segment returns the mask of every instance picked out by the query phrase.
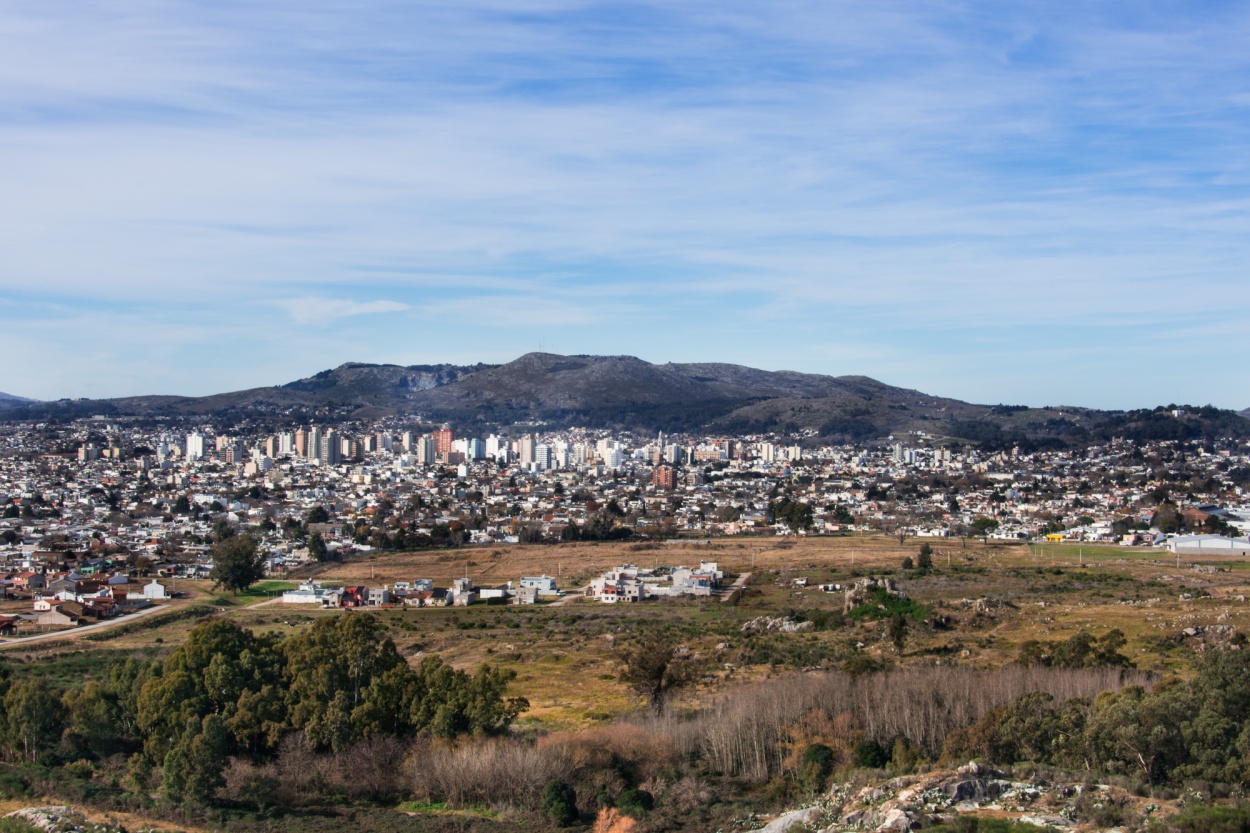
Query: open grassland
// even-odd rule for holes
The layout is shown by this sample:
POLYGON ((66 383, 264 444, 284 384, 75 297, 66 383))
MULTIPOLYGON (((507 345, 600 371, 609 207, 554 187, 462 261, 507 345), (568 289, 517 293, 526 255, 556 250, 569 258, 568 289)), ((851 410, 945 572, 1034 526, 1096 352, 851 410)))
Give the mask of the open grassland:
MULTIPOLYGON (((749 588, 732 599, 676 599, 610 607, 579 598, 564 604, 385 610, 378 613, 400 650, 412 663, 433 655, 466 670, 487 663, 516 671, 511 693, 527 697, 531 707, 519 726, 568 729, 594 725, 640 707, 641 703, 617 678, 620 647, 655 629, 665 632, 707 663, 704 680, 685 695, 687 707, 732 684, 757 680, 794 669, 842 667, 853 660, 896 666, 953 665, 986 669, 1013 662, 1024 641, 1060 642, 1084 630, 1097 636, 1118 627, 1129 639, 1122 651, 1142 670, 1186 673, 1193 657, 1211 642, 1250 629, 1250 577, 1243 559, 1177 559, 1165 552, 1073 545, 1021 545, 950 541, 933 542, 933 570, 902 570, 903 557, 915 557, 922 541, 877 537, 838 538, 717 540, 707 544, 588 544, 478 548, 381 555, 321 568, 316 578, 327 583, 378 585, 427 577, 444 586, 466 573, 477 585, 496 585, 528 575, 558 575, 563 589, 576 591, 601 571, 626 562, 648 567, 715 561, 732 576, 751 572, 749 588), (900 656, 889 637, 887 611, 868 608, 844 618, 844 593, 820 591, 818 584, 849 584, 868 576, 892 578, 910 598, 906 643, 900 656), (789 616, 814 623, 807 632, 745 635, 742 625, 760 616, 789 616)), ((179 582, 198 615, 168 620, 164 616, 104 640, 51 643, 9 652, 30 661, 50 662, 51 673, 91 677, 125 655, 158 656, 180 644, 202 616, 225 616, 259 633, 294 634, 320 618, 344 613, 265 602, 293 583, 268 581, 237 597, 217 593, 208 582, 179 582)))

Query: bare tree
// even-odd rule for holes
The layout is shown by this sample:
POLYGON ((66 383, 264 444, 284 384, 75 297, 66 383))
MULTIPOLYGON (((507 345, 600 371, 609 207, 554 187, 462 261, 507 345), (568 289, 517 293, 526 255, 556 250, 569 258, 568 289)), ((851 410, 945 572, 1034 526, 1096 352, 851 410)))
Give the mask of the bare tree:
POLYGON ((622 649, 619 679, 641 696, 645 698, 656 713, 661 713, 668 697, 677 690, 691 683, 696 679, 698 671, 697 663, 680 657, 677 644, 658 632, 651 632, 643 637, 634 645, 622 649))

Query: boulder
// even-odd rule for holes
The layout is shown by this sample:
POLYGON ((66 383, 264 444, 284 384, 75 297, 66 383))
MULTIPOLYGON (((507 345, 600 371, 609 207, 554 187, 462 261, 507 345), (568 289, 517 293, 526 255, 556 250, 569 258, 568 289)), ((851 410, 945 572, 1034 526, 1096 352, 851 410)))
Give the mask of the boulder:
POLYGON ((797 825, 811 825, 818 821, 822 813, 821 808, 807 808, 787 813, 771 821, 764 827, 751 833, 784 833, 797 825))

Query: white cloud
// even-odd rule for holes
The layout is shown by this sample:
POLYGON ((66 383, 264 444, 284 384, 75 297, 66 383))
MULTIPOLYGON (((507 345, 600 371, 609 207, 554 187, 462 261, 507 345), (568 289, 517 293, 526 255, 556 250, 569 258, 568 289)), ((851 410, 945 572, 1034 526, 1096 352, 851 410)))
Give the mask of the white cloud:
POLYGON ((340 299, 309 297, 279 300, 275 303, 286 310, 293 321, 298 324, 310 324, 325 323, 344 318, 367 315, 409 311, 409 305, 395 301, 383 300, 362 302, 340 299))
MULTIPOLYGON (((1080 350, 1119 350, 1121 392, 1091 378, 1085 389, 1105 405, 1138 384, 1135 353, 1153 348, 1142 334, 1107 336, 1100 320, 1142 322, 1141 332, 1186 334, 1191 323, 1250 305, 1243 267, 1250 255, 1250 129, 1245 121, 1248 15, 1231 7, 1196 12, 1185 4, 1091 4, 781 0, 602 5, 581 0, 307 3, 291 0, 80 4, 50 0, 0 10, 0 285, 12 318, 27 319, 34 301, 54 299, 77 309, 143 306, 134 356, 117 355, 116 372, 141 389, 167 355, 142 346, 187 298, 228 298, 241 309, 267 311, 275 346, 294 343, 307 325, 336 321, 315 361, 389 360, 412 352, 410 316, 343 320, 410 309, 433 345, 447 318, 484 323, 474 343, 496 359, 550 330, 568 352, 640 353, 661 361, 720 357, 816 371, 889 374, 911 363, 908 379, 940 378, 959 362, 970 385, 1000 382, 969 363, 979 330, 1083 325, 1064 333, 1073 351, 1029 368, 1039 386, 1081 374, 1080 350), (835 363, 818 321, 864 320, 851 338, 870 346, 835 363), (918 335, 936 322, 947 328, 938 349, 918 335), (872 339, 873 329, 890 332, 890 359, 872 339)), ((1194 377, 1227 390, 1250 388, 1250 369, 1209 369, 1194 377)), ((30 353, 49 340, 81 338, 38 323, 11 348, 30 353)), ((260 378, 283 379, 282 346, 253 356, 260 378)), ((224 355, 188 346, 181 367, 221 365, 224 355)), ((228 344, 229 315, 193 318, 228 344)), ((207 372, 190 380, 207 393, 207 372)))

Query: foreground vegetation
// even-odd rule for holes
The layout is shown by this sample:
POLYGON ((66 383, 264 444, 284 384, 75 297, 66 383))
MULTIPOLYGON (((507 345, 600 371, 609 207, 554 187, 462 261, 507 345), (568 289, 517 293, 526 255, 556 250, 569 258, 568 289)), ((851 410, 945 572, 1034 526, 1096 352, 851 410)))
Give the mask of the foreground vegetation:
MULTIPOLYGON (((925 552, 860 541, 853 566, 801 548, 760 556, 751 585, 730 599, 622 607, 478 608, 372 614, 199 606, 186 615, 159 617, 80 650, 58 645, 3 655, 0 790, 13 799, 47 796, 108 812, 139 813, 160 825, 225 825, 232 829, 496 830, 586 825, 609 809, 641 830, 750 828, 759 814, 809 804, 828 789, 980 761, 1055 781, 1106 781, 1160 804, 1184 796, 1189 806, 1148 819, 1133 807, 1075 802, 1082 819, 1111 826, 1114 817, 1161 830, 1238 829, 1246 815, 1230 803, 1250 782, 1250 655, 1240 634, 1240 571, 1192 572, 1115 552, 1081 551, 1078 565, 1021 548, 925 552), (793 581, 799 575, 820 582, 891 576, 909 595, 905 601, 876 587, 854 603, 793 581), (792 622, 793 631, 750 628, 760 618, 792 622)), ((621 547, 604 559, 650 557, 621 547)))

